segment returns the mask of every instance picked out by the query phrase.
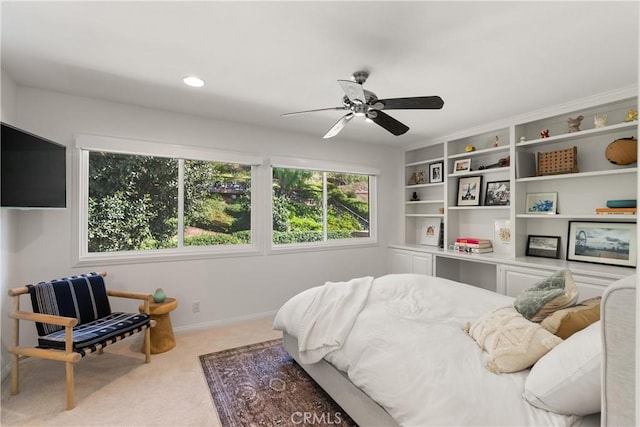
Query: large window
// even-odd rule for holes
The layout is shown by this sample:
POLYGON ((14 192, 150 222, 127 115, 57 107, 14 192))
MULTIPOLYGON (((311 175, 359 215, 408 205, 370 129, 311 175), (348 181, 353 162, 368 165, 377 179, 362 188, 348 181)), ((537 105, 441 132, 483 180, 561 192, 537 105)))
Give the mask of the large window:
POLYGON ((145 142, 133 144, 137 148, 130 151, 147 151, 152 154, 125 153, 109 151, 113 144, 89 140, 79 144, 81 167, 79 199, 80 203, 80 242, 79 261, 84 256, 94 259, 96 255, 142 256, 146 254, 179 254, 187 251, 209 249, 218 252, 234 248, 254 248, 252 234, 252 186, 255 161, 236 162, 212 161, 215 153, 190 149, 184 150, 161 147, 153 153, 155 146, 145 142), (181 154, 191 157, 203 156, 204 160, 185 159, 181 154))
POLYGON ((287 167, 272 167, 273 198, 272 203, 272 236, 274 245, 302 243, 339 241, 343 243, 348 241, 355 242, 359 239, 375 237, 372 231, 375 224, 372 206, 372 192, 376 176, 360 173, 331 172, 287 167))

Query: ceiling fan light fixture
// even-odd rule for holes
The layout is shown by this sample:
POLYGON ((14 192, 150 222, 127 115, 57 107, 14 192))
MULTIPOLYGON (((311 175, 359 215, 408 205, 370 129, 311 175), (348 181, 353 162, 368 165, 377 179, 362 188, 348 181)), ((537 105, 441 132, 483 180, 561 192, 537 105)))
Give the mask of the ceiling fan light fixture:
POLYGON ((187 85, 193 87, 203 87, 205 84, 204 80, 201 79, 195 76, 187 76, 183 78, 183 82, 187 85))

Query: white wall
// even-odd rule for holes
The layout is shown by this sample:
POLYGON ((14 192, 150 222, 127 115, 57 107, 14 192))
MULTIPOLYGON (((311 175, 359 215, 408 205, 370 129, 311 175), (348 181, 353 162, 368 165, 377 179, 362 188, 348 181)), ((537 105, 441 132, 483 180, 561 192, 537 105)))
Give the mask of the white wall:
MULTIPOLYGON (((10 322, 6 315, 11 306, 11 302, 6 295, 7 284, 10 283, 9 267, 12 262, 12 252, 11 248, 15 237, 15 215, 11 212, 4 209, 0 209, 0 250, 1 254, 0 263, 0 299, 2 316, 0 316, 0 324, 2 331, 6 330, 10 331, 10 322)), ((15 123, 17 119, 16 94, 17 90, 16 84, 13 80, 4 70, 0 70, 0 96, 1 100, 0 109, 0 117, 1 121, 9 123, 15 123)), ((7 370, 9 353, 7 349, 10 344, 10 337, 6 341, 3 337, 0 347, 0 355, 2 362, 1 366, 3 379, 8 372, 7 370)))
MULTIPOLYGON (((382 170, 378 181, 379 245, 372 247, 243 257, 105 266, 77 269, 72 264, 72 211, 77 207, 72 205, 63 210, 14 211, 15 242, 7 250, 11 262, 2 278, 2 295, 6 295, 6 288, 88 271, 108 271, 108 287, 148 293, 159 287, 179 300, 178 309, 172 313, 173 326, 178 330, 203 327, 272 312, 290 297, 304 289, 321 284, 328 280, 343 280, 364 275, 382 275, 387 271, 386 243, 398 234, 396 182, 402 151, 394 148, 352 143, 338 140, 328 143, 324 140, 213 120, 22 87, 17 87, 17 116, 16 125, 34 133, 66 145, 68 149, 68 194, 71 202, 72 189, 71 158, 74 133, 87 133, 249 152, 266 157, 276 155, 333 160, 370 166, 382 170), (191 301, 200 301, 201 311, 198 315, 191 312, 191 301)), ((21 339, 27 343, 35 340, 35 331, 27 325, 21 331, 21 339)), ((2 328, 2 344, 9 345, 10 324, 4 322, 2 328)), ((2 319, 7 319, 7 307, 3 305, 2 319)))

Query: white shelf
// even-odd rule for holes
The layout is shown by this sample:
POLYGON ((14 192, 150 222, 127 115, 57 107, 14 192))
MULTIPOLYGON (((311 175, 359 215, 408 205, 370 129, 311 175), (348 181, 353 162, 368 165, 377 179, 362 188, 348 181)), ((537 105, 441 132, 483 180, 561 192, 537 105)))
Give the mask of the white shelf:
POLYGON ((408 205, 419 204, 443 204, 444 202, 444 200, 421 200, 417 201, 408 201, 404 202, 408 205))
POLYGON ((485 149, 478 150, 467 152, 457 154, 453 154, 448 156, 449 159, 466 158, 479 156, 489 154, 504 152, 509 152, 509 145, 502 145, 504 146, 493 147, 485 149))
POLYGON ((483 175, 501 172, 510 170, 510 166, 506 166, 504 167, 499 167, 479 170, 475 170, 467 172, 463 172, 451 174, 448 174, 448 177, 452 178, 453 177, 459 177, 468 176, 483 175))
POLYGON ((405 189, 412 189, 430 187, 443 186, 444 184, 444 182, 439 182, 441 183, 435 183, 419 184, 407 185, 406 184, 405 189))
POLYGON ((442 162, 444 161, 444 157, 439 157, 437 158, 429 159, 405 164, 405 167, 411 167, 429 164, 438 162, 442 162))
POLYGON ((516 179, 517 182, 527 182, 551 180, 570 179, 574 179, 590 177, 601 176, 615 175, 624 174, 637 173, 637 167, 632 167, 630 168, 614 169, 608 170, 585 172, 551 175, 540 176, 523 178, 516 179))
POLYGON ((539 146, 559 142, 571 141, 585 138, 586 137, 597 135, 605 135, 613 133, 623 130, 636 128, 639 122, 635 121, 633 122, 625 122, 600 128, 596 128, 575 132, 558 135, 517 143, 515 147, 525 147, 534 145, 539 146))
POLYGON ((487 206, 481 205, 479 206, 449 206, 448 209, 451 210, 476 210, 480 209, 485 210, 507 210, 511 207, 509 205, 487 206))
POLYGON ((426 218, 439 217, 441 218, 445 215, 443 214, 405 214, 405 217, 413 217, 426 218))
POLYGON ((549 220, 558 219, 581 220, 589 220, 612 221, 628 221, 635 222, 637 218, 637 215, 618 214, 620 215, 608 214, 517 214, 516 218, 538 219, 549 220))

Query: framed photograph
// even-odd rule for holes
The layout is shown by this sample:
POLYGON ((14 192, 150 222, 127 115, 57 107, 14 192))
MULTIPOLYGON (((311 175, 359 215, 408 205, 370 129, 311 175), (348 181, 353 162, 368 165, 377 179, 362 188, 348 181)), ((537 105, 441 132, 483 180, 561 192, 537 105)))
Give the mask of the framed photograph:
POLYGON ((429 183, 439 183, 443 182, 443 162, 436 162, 438 163, 433 163, 429 165, 429 183))
POLYGON ((510 180, 505 180, 503 181, 499 181, 487 182, 487 186, 484 201, 485 206, 506 206, 510 204, 510 180))
POLYGON ((550 193, 527 193, 526 195, 525 214, 557 214, 557 200, 558 192, 552 192, 550 193))
POLYGON ((426 220, 422 221, 420 228, 420 236, 419 240, 420 244, 425 245, 434 246, 438 246, 439 244, 441 232, 441 220, 438 218, 431 220, 426 220))
POLYGON ((551 258, 558 259, 560 258, 560 247, 561 236, 528 235, 526 254, 528 256, 551 258))
POLYGON ((471 176, 459 178, 458 184, 457 205, 460 206, 479 206, 480 202, 482 182, 482 176, 471 176))
POLYGON ((462 159, 455 161, 454 166, 454 174, 471 171, 471 160, 472 159, 468 158, 466 159, 462 159))
POLYGON ((494 222, 494 250, 496 250, 501 246, 509 246, 511 243, 511 231, 510 220, 504 219, 495 219, 494 222))
POLYGON ((637 244, 636 235, 636 223, 610 222, 569 221, 568 237, 567 260, 631 267, 636 267, 637 244))

